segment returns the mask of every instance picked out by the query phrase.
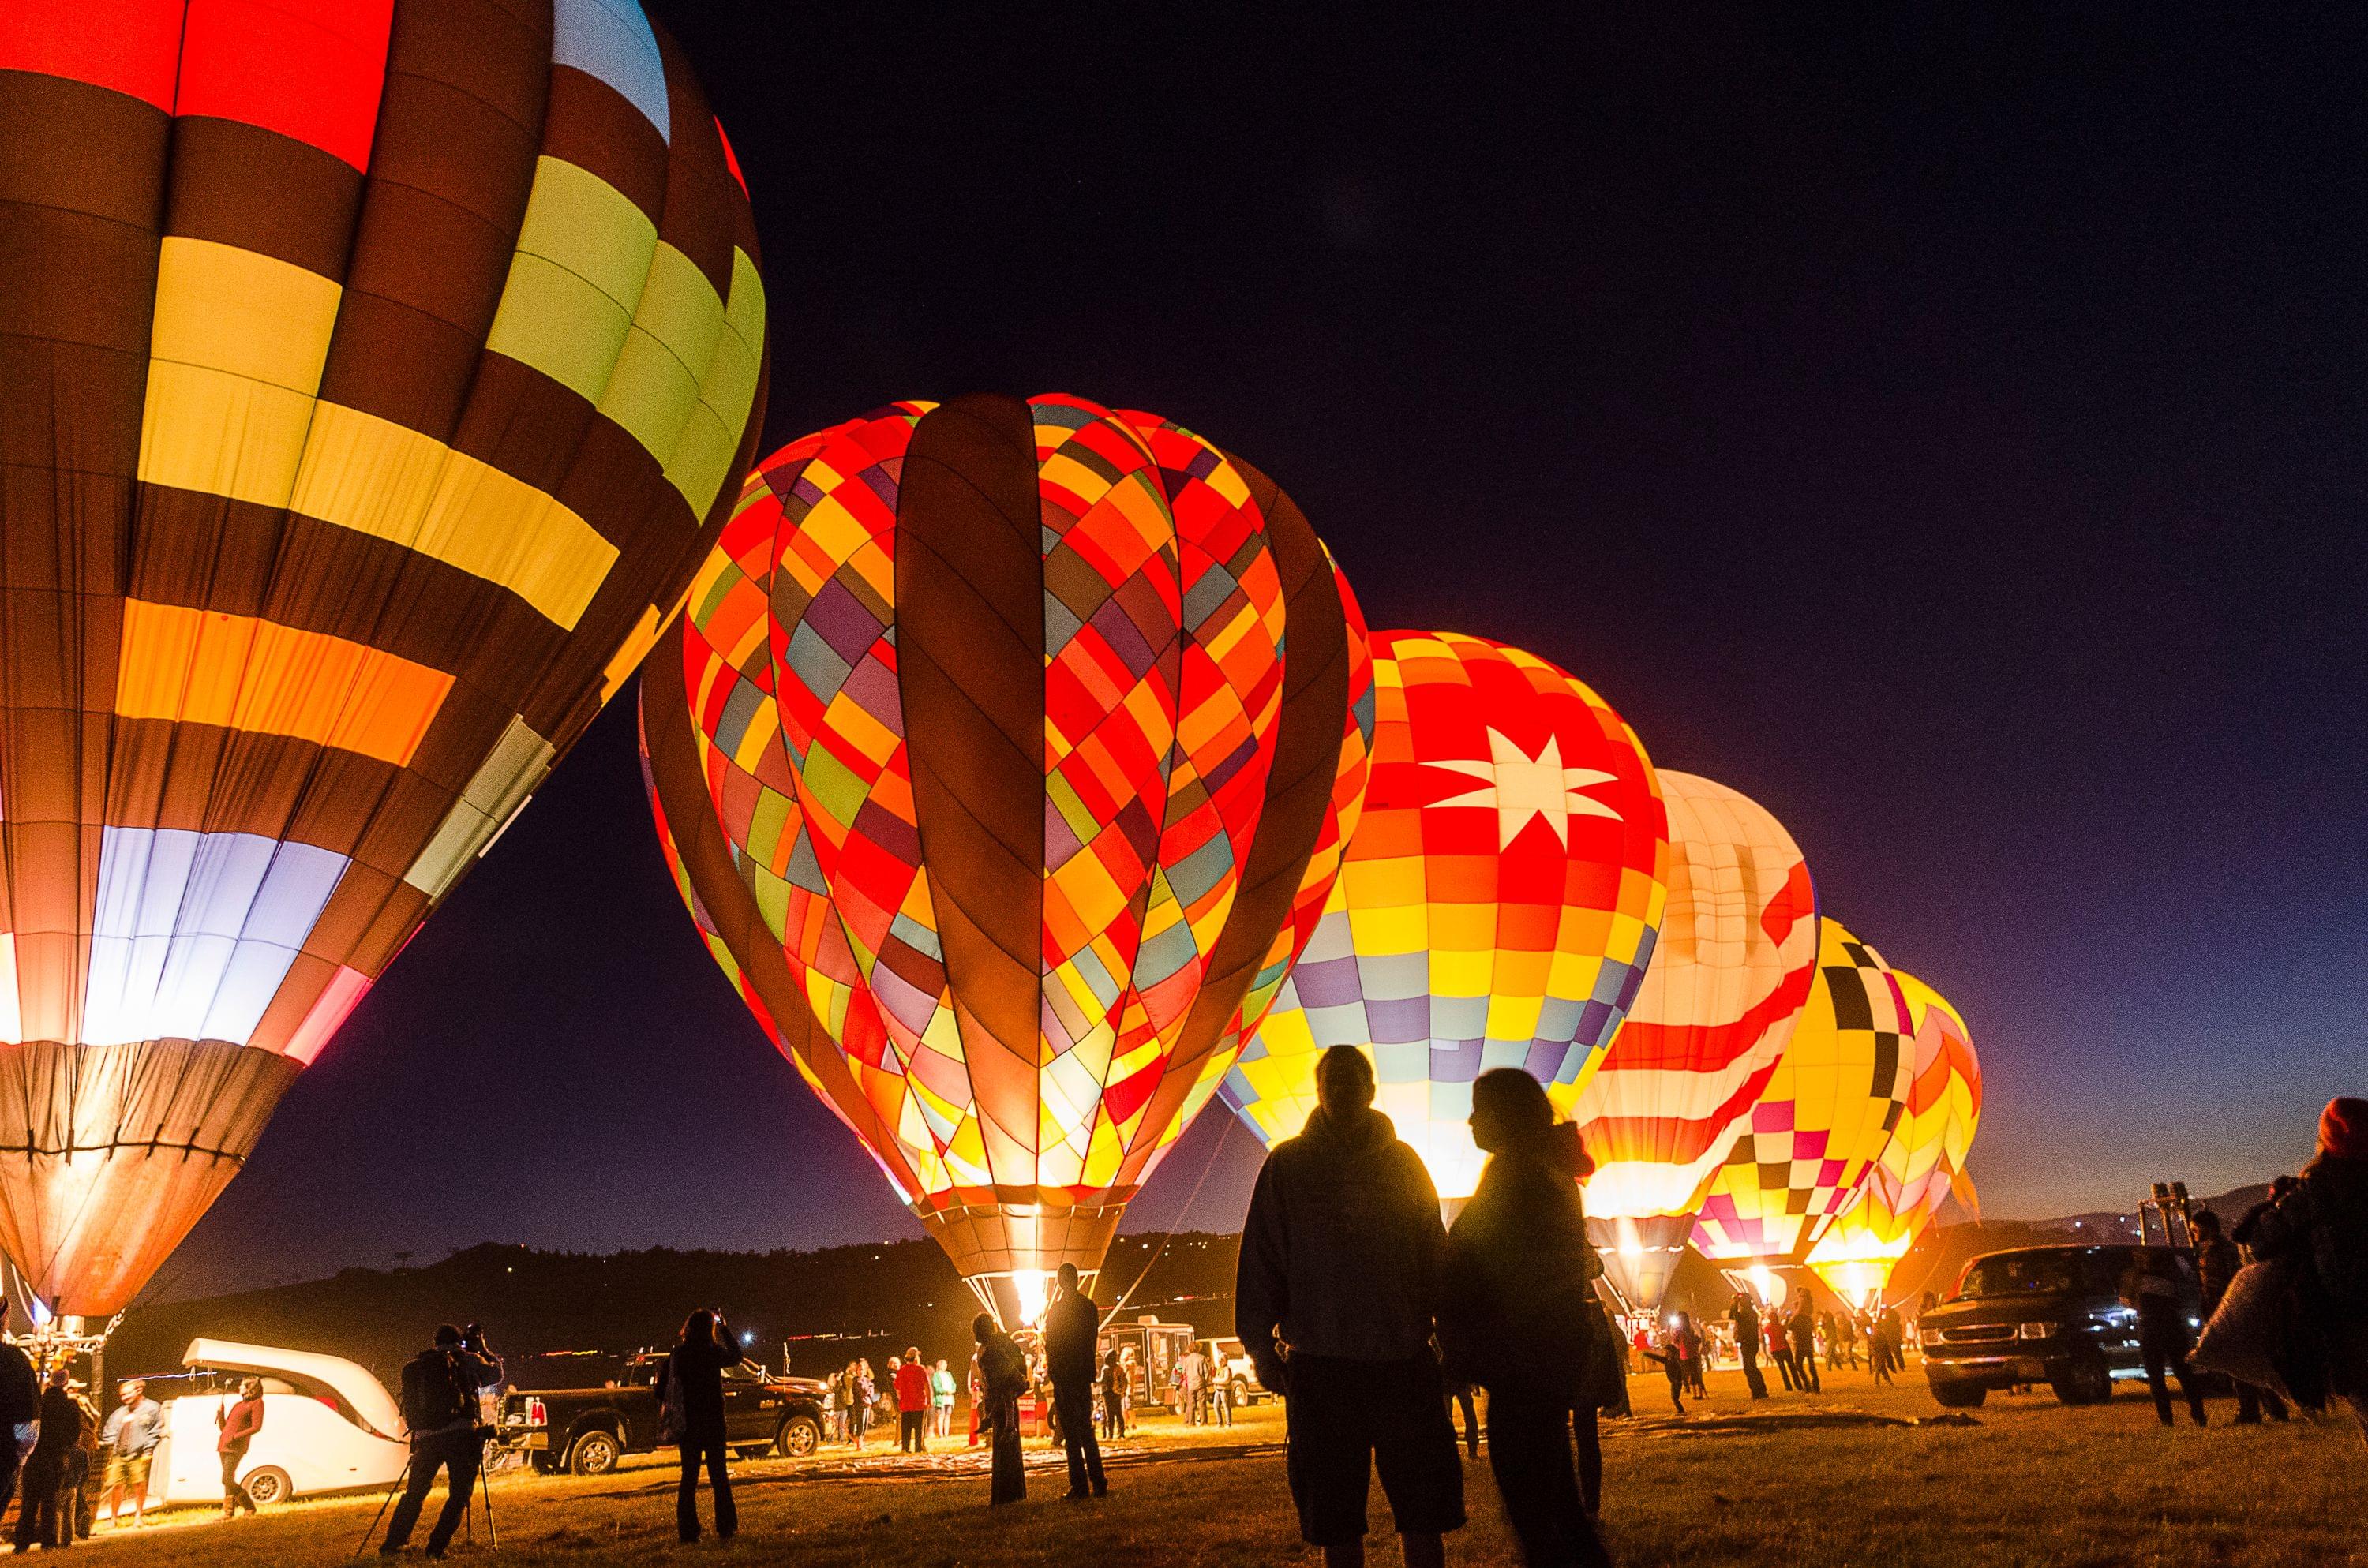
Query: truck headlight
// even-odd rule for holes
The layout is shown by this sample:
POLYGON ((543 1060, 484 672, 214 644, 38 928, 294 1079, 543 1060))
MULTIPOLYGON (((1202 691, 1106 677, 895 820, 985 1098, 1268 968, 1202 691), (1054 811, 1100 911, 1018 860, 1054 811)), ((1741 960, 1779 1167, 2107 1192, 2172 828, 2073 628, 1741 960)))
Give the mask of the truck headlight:
POLYGON ((2054 1334, 2055 1325, 2045 1322, 2025 1322, 2018 1325, 2017 1337, 2021 1340, 2037 1340, 2048 1338, 2054 1334))

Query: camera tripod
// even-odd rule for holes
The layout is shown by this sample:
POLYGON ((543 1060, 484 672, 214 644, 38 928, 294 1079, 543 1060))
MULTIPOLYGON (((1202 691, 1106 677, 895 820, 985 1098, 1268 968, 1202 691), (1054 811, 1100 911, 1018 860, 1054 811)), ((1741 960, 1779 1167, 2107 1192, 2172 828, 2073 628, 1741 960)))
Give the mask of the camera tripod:
MULTIPOLYGON (((479 1499, 473 1499, 463 1517, 467 1542, 473 1546, 473 1522, 477 1503, 481 1499, 487 1523, 489 1550, 498 1550, 498 1535, 495 1518, 487 1468, 481 1454, 477 1473, 479 1499)), ((379 1528, 395 1497, 404 1487, 419 1455, 415 1448, 406 1459, 406 1462, 382 1498, 381 1506, 357 1545, 350 1560, 359 1560, 379 1528)))

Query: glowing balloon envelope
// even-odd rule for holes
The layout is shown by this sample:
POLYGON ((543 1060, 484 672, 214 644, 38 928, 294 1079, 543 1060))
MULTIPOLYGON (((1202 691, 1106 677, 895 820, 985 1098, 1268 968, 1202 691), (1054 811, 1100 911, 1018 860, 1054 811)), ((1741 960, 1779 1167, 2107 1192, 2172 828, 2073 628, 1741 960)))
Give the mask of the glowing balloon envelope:
POLYGON ((7 481, 0 707, 0 1244, 62 1314, 107 1315, 126 1303, 239 1167, 278 1099, 655 642, 737 492, 761 411, 766 326, 754 226, 732 156, 681 55, 630 0, 557 0, 546 6, 297 6, 17 0, 0 25, 0 233, 5 233, 0 449, 7 481))
POLYGON ((1913 1032, 1904 992, 1880 955, 1830 918, 1819 918, 1818 972, 1791 1040, 1701 1205, 1693 1244, 1713 1262, 1748 1259, 1802 1262, 1847 1204, 1904 1114, 1909 1092, 1913 1032))
POLYGON ((1391 631, 1373 638, 1377 719, 1365 811, 1316 931, 1221 1092, 1267 1143, 1297 1133, 1315 1104, 1314 1067, 1324 1048, 1345 1043, 1370 1051, 1377 1068, 1378 1105, 1425 1158, 1443 1201, 1470 1196, 1482 1161, 1469 1136, 1470 1085, 1481 1072, 1502 1065, 1526 1069, 1567 1112, 1635 995, 1661 924, 1669 852, 1667 818, 1652 767, 1632 730, 1590 689, 1551 664, 1519 650, 1461 634, 1391 631))
POLYGON ((1290 959, 1293 908, 1311 900, 1310 866, 1334 861, 1363 776, 1363 631, 1322 546, 1289 498, 1249 466, 1176 426, 1068 398, 966 397, 943 405, 905 404, 801 440, 763 464, 643 689, 643 745, 655 812, 680 887, 717 960, 816 1093, 845 1120, 986 1303, 1009 1319, 1041 1304, 1044 1276, 1065 1261, 1096 1271, 1124 1205, 1224 1069, 1244 1007, 1290 959))
POLYGON ((1906 1113, 1871 1167, 1856 1199, 1809 1254, 1808 1263, 1834 1290, 1855 1302, 1877 1299, 1888 1285, 1894 1267, 1953 1191, 1972 1206, 1973 1189, 1964 1175, 1966 1158, 1979 1122, 1982 1088, 1978 1060, 1962 1016, 1928 985, 1912 976, 1895 971, 1914 1028, 1913 1065, 1906 1113))
POLYGON ((1661 768, 1657 774, 1668 815, 1671 847, 1668 904, 1652 959, 1633 1006, 1573 1112, 1597 1169, 1587 1188, 1587 1212, 1609 1276, 1632 1308, 1653 1310, 1694 1225, 1695 1209, 1777 1066, 1811 988, 1818 947, 1814 892, 1805 862, 1790 835, 1768 812, 1735 790, 1692 775, 1661 768))

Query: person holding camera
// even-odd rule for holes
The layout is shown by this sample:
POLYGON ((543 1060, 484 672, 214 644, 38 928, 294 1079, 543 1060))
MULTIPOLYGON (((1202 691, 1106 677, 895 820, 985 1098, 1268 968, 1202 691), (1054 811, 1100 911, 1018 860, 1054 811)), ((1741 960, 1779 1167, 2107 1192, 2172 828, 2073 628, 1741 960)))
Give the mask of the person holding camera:
POLYGON ((661 1404, 661 1437, 677 1445, 680 1467, 677 1494, 677 1528, 681 1542, 696 1542, 701 1530, 696 1502, 699 1475, 704 1464, 712 1492, 715 1528, 719 1539, 729 1541, 737 1533, 737 1514, 729 1479, 722 1372, 743 1360, 737 1339, 719 1312, 703 1308, 689 1314, 659 1374, 655 1389, 661 1404))
POLYGON ((412 1448, 404 1493, 395 1508, 379 1554, 389 1557, 404 1551, 439 1469, 445 1471, 447 1496, 428 1538, 425 1555, 440 1559, 468 1510, 482 1465, 486 1431, 481 1424, 480 1389, 500 1381, 501 1369, 487 1346, 482 1326, 472 1324, 466 1333, 449 1324, 437 1327, 431 1346, 404 1365, 401 1380, 402 1413, 412 1448))

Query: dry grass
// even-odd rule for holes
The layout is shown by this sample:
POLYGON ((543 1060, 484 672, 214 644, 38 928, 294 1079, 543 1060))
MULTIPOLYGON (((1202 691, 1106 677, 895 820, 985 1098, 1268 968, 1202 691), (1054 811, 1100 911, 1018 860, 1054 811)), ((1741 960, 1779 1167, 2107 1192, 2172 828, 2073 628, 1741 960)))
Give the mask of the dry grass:
MULTIPOLYGON (((1939 1414, 1918 1381, 1875 1391, 1861 1372, 1833 1374, 1822 1399, 1780 1396, 1762 1414, 1827 1413, 1828 1425, 1773 1425, 1739 1433, 1667 1424, 1659 1381, 1634 1383, 1643 1421, 1607 1428, 1607 1534, 1627 1565, 1930 1564, 1939 1568, 2246 1568, 2368 1563, 2368 1450, 2350 1425, 2160 1430, 2145 1402, 2126 1393, 2107 1409, 2063 1410, 2047 1396, 1993 1399, 1973 1426, 1841 1425, 1850 1413, 1925 1419, 1939 1414)), ((717 1561, 836 1568, 930 1568, 959 1563, 1087 1564, 1099 1568, 1312 1562, 1296 1540, 1279 1460, 1280 1413, 1267 1406, 1227 1431, 1178 1432, 1163 1425, 1123 1448, 1109 1500, 1066 1504, 1057 1472, 1030 1471, 1031 1501, 989 1515, 984 1477, 897 1473, 899 1460, 869 1455, 852 1478, 844 1449, 805 1465, 773 1460, 736 1467, 744 1524, 740 1540, 683 1549, 673 1540, 670 1469, 649 1461, 605 1480, 506 1476, 495 1483, 504 1563, 536 1568, 717 1561)), ((298 1505, 256 1521, 152 1529, 92 1542, 102 1561, 130 1568, 216 1568, 333 1563, 348 1555, 378 1504, 374 1497, 298 1505)), ((1472 1525, 1450 1543, 1455 1561, 1512 1561, 1483 1459, 1468 1469, 1472 1525)), ((1710 1424, 1745 1412, 1737 1378, 1714 1376, 1710 1424)), ((1377 1534, 1372 1561, 1396 1563, 1394 1542, 1377 1534)))

